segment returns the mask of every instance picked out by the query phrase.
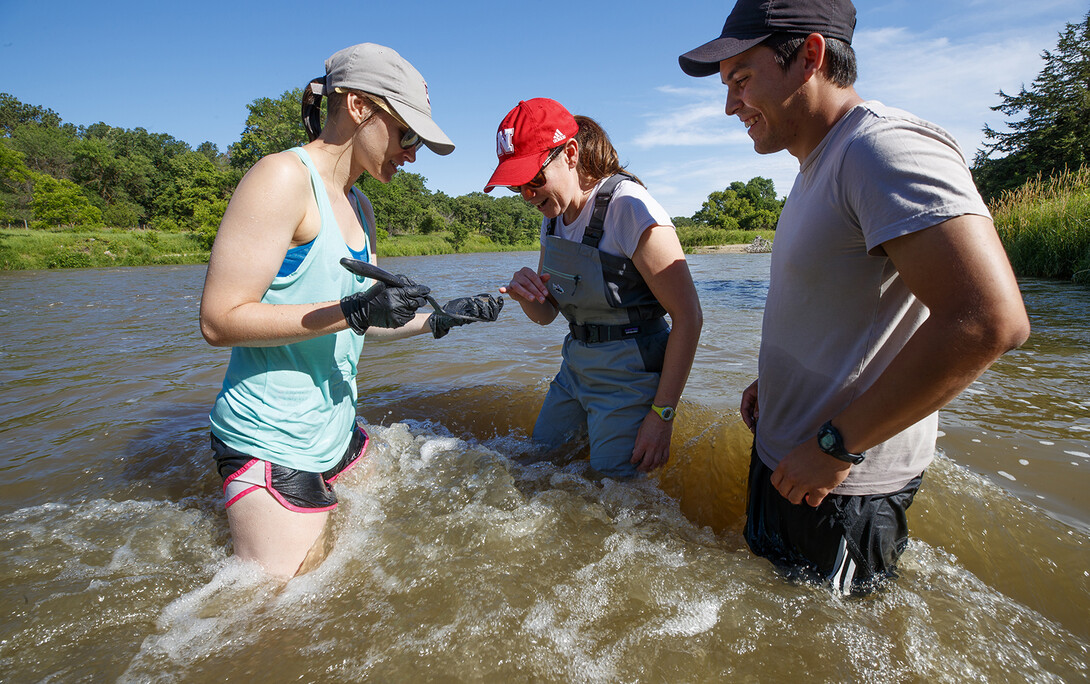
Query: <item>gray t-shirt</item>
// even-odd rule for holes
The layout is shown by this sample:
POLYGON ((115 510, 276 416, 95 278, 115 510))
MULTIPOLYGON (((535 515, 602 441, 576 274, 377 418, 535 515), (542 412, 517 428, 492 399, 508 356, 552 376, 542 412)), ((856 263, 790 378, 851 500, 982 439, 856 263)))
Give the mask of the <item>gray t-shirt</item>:
MULTIPOLYGON (((881 246, 885 241, 928 228, 965 213, 989 216, 955 140, 939 127, 899 110, 871 101, 856 106, 841 119, 803 163, 780 217, 772 256, 770 288, 765 307, 759 363, 759 418, 756 443, 759 456, 771 468, 800 443, 814 439, 820 425, 836 416, 877 379, 926 318, 929 311, 911 294, 881 246)), ((867 451, 867 460, 854 468, 834 493, 855 495, 888 493, 900 489, 929 465, 935 450, 937 414, 932 414, 889 440, 867 451)))

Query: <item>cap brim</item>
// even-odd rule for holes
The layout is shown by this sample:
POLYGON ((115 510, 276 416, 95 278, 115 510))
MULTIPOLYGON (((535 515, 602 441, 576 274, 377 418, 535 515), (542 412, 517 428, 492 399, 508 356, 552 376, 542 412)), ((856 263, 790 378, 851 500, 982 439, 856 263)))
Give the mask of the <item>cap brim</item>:
POLYGON ((447 155, 454 151, 455 145, 449 138, 428 115, 407 104, 400 102, 387 94, 386 99, 390 105, 412 130, 418 134, 428 148, 438 155, 447 155))
POLYGON ((519 157, 509 158, 500 163, 485 186, 484 191, 489 192, 496 187, 503 186, 516 186, 523 185, 533 179, 537 174, 551 150, 547 149, 541 152, 519 157))
POLYGON ((736 56, 757 45, 773 34, 769 33, 762 35, 744 38, 730 37, 720 37, 690 51, 678 57, 681 69, 688 75, 696 77, 705 77, 719 72, 719 63, 723 60, 736 56))

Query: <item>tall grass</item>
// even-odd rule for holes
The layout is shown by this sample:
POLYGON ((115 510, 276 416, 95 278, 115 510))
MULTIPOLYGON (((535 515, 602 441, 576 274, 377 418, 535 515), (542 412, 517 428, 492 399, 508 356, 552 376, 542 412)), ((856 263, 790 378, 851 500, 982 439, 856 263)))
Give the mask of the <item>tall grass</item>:
POLYGON ((1001 240, 1017 275, 1022 276, 1070 280, 1079 283, 1090 283, 1090 165, 1075 171, 1066 171, 1050 178, 1037 177, 1016 190, 1005 192, 989 206, 1001 240))

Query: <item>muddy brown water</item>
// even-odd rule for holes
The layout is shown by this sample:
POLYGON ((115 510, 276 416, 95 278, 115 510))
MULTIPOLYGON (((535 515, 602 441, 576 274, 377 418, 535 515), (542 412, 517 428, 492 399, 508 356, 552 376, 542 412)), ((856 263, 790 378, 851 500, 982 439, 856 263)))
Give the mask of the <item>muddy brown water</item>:
MULTIPOLYGON (((511 304, 496 324, 457 329, 445 338, 366 344, 360 366, 360 415, 373 437, 368 467, 341 479, 329 557, 319 569, 280 588, 230 557, 226 523, 208 450, 207 415, 229 355, 202 342, 196 324, 203 266, 0 273, 0 679, 7 681, 509 681, 562 682, 707 681, 1086 681, 1090 638, 1090 289, 1043 281, 1021 282, 1035 331, 1026 346, 1005 356, 940 415, 940 451, 908 516, 913 536, 896 583, 866 600, 842 600, 817 587, 789 583, 747 550, 740 534, 749 436, 737 416, 738 396, 754 375, 769 256, 718 253, 690 258, 706 320, 694 371, 681 406, 670 465, 660 476, 633 484, 594 480, 581 462, 526 464, 528 432, 559 358, 563 327, 533 325, 511 304)), ((537 254, 517 253, 384 259, 382 265, 430 284, 439 299, 494 290, 537 254)))

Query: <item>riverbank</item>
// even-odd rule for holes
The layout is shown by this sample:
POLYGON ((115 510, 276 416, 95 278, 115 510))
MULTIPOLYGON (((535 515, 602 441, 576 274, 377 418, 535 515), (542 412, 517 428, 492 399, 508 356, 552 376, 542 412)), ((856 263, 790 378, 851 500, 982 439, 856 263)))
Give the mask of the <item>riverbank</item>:
POLYGON ((742 244, 732 244, 730 245, 722 245, 704 246, 692 248, 690 253, 695 254, 744 254, 748 245, 742 244))
MULTIPOLYGON (((197 264, 207 263, 209 256, 206 237, 196 232, 171 232, 146 229, 109 228, 94 230, 62 231, 16 228, 0 229, 0 270, 40 270, 44 269, 197 264)), ((461 253, 481 253, 538 250, 536 241, 507 245, 496 243, 483 236, 473 234, 455 251, 449 233, 439 232, 426 235, 405 235, 380 237, 378 253, 384 257, 425 256, 461 253)), ((745 243, 684 247, 688 253, 744 253, 752 243, 754 231, 734 231, 731 236, 745 243)))

